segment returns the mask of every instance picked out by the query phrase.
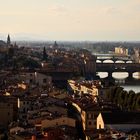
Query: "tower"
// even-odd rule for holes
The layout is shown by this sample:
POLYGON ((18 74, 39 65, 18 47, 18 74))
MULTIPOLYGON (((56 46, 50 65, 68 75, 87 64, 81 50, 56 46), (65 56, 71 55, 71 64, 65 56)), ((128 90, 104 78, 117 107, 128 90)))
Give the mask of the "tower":
POLYGON ((11 44, 10 35, 8 33, 7 42, 7 46, 10 46, 11 44))
POLYGON ((44 46, 43 51, 43 60, 45 60, 45 62, 48 58, 48 56, 46 52, 46 48, 44 46))
POLYGON ((55 40, 53 47, 54 48, 58 48, 58 45, 56 41, 55 40))

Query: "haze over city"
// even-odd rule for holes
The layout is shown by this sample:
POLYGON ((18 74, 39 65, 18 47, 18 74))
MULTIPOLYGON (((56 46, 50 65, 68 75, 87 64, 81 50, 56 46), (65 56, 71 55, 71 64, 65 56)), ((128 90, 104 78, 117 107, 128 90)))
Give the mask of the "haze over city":
POLYGON ((83 40, 98 41, 140 41, 140 17, 139 19, 140 11, 140 0, 115 0, 117 1, 111 0, 69 0, 71 1, 63 0, 18 0, 3 0, 5 1, 0 0, 1 4, 0 5, 1 12, 0 13, 1 20, 0 25, 1 32, 0 33, 0 38, 5 40, 5 35, 11 34, 14 40, 70 40, 79 41, 83 40))
POLYGON ((0 0, 0 140, 133 140, 140 140, 140 16, 140 0, 4 0, 0 0))

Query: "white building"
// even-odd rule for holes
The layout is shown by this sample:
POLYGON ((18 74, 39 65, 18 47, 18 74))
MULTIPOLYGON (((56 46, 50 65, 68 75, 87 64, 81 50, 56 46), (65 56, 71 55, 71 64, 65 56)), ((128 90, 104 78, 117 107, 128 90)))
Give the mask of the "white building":
POLYGON ((51 76, 48 76, 44 74, 36 72, 28 72, 26 73, 25 74, 24 79, 25 83, 34 85, 38 84, 36 85, 41 86, 51 85, 52 84, 52 80, 51 76))

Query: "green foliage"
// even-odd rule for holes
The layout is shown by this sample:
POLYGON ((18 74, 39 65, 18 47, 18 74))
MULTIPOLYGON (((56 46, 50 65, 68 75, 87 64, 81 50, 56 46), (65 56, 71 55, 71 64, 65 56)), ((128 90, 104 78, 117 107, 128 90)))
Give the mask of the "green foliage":
POLYGON ((8 50, 8 57, 11 58, 13 57, 15 52, 14 50, 15 49, 10 47, 8 50))
POLYGON ((27 68, 31 68, 31 69, 35 68, 39 68, 40 66, 40 64, 35 60, 29 57, 21 56, 16 59, 14 64, 16 64, 16 67, 21 68, 22 67, 27 68))
POLYGON ((123 91, 123 88, 121 87, 116 87, 114 93, 113 92, 114 95, 113 102, 117 104, 119 104, 119 100, 121 92, 123 91))
POLYGON ((34 60, 30 58, 26 59, 23 63, 24 68, 25 67, 34 68, 38 68, 39 66, 39 64, 34 60))
POLYGON ((128 94, 127 105, 128 110, 132 110, 133 100, 135 96, 135 92, 131 90, 130 90, 128 94))
POLYGON ((135 105, 135 109, 140 111, 140 92, 139 94, 138 92, 136 101, 135 105))
POLYGON ((121 87, 114 87, 112 88, 108 91, 106 95, 107 99, 113 103, 114 103, 120 107, 121 109, 131 111, 140 111, 140 93, 135 94, 135 92, 131 90, 131 91, 128 92, 126 91, 121 87))

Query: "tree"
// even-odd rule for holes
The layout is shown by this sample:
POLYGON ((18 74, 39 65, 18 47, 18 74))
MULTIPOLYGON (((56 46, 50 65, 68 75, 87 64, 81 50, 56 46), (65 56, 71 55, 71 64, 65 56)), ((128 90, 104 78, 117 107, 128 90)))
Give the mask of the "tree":
POLYGON ((127 92, 123 90, 122 91, 117 94, 119 94, 118 97, 117 103, 122 110, 124 107, 124 103, 127 92))
POLYGON ((111 88, 108 92, 107 91, 106 98, 113 103, 115 103, 117 105, 122 109, 129 111, 140 111, 140 93, 137 93, 137 95, 134 91, 130 90, 129 92, 125 91, 122 87, 115 87, 111 88))
POLYGON ((23 63, 23 66, 26 67, 33 69, 34 68, 39 68, 40 66, 38 62, 30 58, 26 59, 23 63))
POLYGON ((123 87, 116 87, 115 91, 114 92, 113 102, 117 104, 118 104, 118 100, 119 94, 123 91, 123 87))
POLYGON ((35 60, 31 58, 24 56, 20 56, 15 60, 15 64, 14 65, 19 68, 23 67, 26 68, 31 68, 32 69, 41 67, 41 65, 35 60))
POLYGON ((43 51, 43 60, 46 61, 47 61, 48 57, 47 53, 46 52, 46 48, 44 46, 43 51))
POLYGON ((138 111, 140 111, 140 93, 137 93, 136 95, 137 97, 135 105, 135 109, 138 111))
POLYGON ((136 110, 136 106, 137 94, 135 94, 132 102, 132 110, 136 110))
POLYGON ((129 111, 132 110, 133 101, 134 95, 135 97, 135 92, 131 90, 130 90, 128 94, 127 105, 127 107, 129 111))
POLYGON ((8 50, 8 57, 11 58, 14 56, 14 51, 15 53, 14 48, 10 47, 8 50))

